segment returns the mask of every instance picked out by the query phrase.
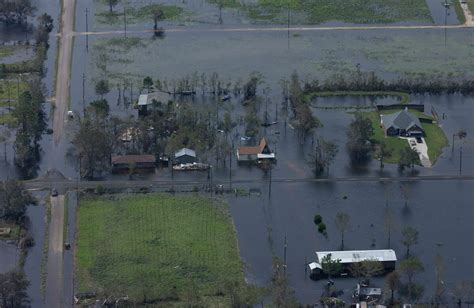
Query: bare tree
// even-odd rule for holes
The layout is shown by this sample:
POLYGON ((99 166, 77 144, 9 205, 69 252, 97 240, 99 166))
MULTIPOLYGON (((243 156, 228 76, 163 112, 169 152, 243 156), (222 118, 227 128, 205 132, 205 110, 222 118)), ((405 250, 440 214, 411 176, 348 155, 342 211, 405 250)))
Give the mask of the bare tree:
POLYGON ((335 223, 336 227, 341 234, 341 250, 344 250, 344 240, 345 232, 349 229, 350 225, 350 217, 347 213, 341 212, 340 212, 336 214, 335 223))
POLYGON ((402 230, 402 243, 406 248, 406 257, 408 258, 410 255, 410 248, 414 245, 418 243, 418 232, 415 228, 411 227, 407 227, 402 230))
POLYGON ((388 247, 390 248, 391 246, 391 236, 392 232, 396 229, 396 223, 394 215, 392 209, 387 205, 384 211, 384 228, 386 232, 387 236, 388 247))
POLYGON ((387 287, 390 290, 391 294, 390 300, 390 304, 393 305, 394 301, 394 295, 395 291, 399 290, 401 282, 400 281, 400 276, 398 272, 396 271, 394 271, 387 275, 385 282, 387 287))

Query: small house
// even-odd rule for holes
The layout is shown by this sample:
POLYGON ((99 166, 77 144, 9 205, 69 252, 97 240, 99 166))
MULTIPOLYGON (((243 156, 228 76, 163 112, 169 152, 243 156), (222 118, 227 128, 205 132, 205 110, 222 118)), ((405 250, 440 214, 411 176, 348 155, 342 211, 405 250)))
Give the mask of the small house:
POLYGON ((417 137, 421 137, 423 134, 423 129, 421 125, 420 120, 413 114, 409 112, 407 108, 395 113, 387 115, 380 115, 381 126, 385 131, 386 136, 394 136, 417 137))
POLYGON ((130 169, 132 167, 138 170, 147 170, 152 171, 155 169, 156 159, 154 155, 115 155, 111 157, 112 171, 114 172, 125 171, 130 169))
POLYGON ((331 260, 339 260, 343 268, 343 273, 349 274, 352 266, 357 263, 367 260, 375 260, 381 262, 385 271, 389 272, 395 269, 397 259, 395 251, 391 249, 384 250, 370 250, 348 251, 330 251, 316 252, 316 261, 308 264, 311 278, 317 279, 324 276, 325 274, 322 267, 322 260, 330 254, 331 260))
POLYGON ((154 92, 152 93, 148 93, 142 94, 139 96, 138 103, 138 110, 139 116, 146 116, 148 113, 148 109, 152 107, 154 108, 158 108, 159 110, 163 111, 165 107, 168 103, 170 99, 170 97, 168 93, 160 92, 154 92))
POLYGON ((239 162, 244 162, 257 161, 267 159, 271 160, 275 159, 275 154, 271 150, 266 139, 262 138, 260 141, 259 145, 255 146, 244 146, 238 147, 237 152, 237 158, 239 162))
POLYGON ((187 148, 183 148, 174 153, 174 163, 177 164, 191 164, 197 162, 196 156, 196 152, 193 150, 187 148))

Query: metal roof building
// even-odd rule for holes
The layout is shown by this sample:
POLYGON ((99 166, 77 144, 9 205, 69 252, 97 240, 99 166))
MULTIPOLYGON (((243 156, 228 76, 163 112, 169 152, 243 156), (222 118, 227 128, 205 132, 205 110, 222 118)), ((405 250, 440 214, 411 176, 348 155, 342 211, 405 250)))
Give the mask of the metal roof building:
POLYGON ((317 262, 320 263, 323 258, 331 253, 331 259, 333 260, 340 259, 342 264, 353 263, 357 263, 368 259, 372 260, 376 260, 382 262, 396 262, 397 260, 395 251, 391 249, 385 250, 368 250, 346 251, 332 251, 316 252, 317 262))

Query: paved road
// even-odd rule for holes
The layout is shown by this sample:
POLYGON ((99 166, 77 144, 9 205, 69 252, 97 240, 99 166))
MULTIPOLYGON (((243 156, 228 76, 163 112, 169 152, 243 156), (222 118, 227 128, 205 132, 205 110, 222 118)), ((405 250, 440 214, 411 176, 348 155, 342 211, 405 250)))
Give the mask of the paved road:
MULTIPOLYGON (((37 179, 23 182, 26 189, 33 190, 37 190, 57 188, 61 190, 74 189, 93 189, 100 185, 106 188, 117 189, 138 188, 145 187, 166 188, 183 186, 187 186, 191 187, 196 186, 200 187, 211 183, 207 180, 186 180, 182 181, 162 180, 143 180, 127 181, 123 180, 111 181, 86 181, 60 180, 54 181, 37 179)), ((461 180, 474 181, 474 175, 431 175, 429 176, 410 176, 388 177, 367 176, 349 177, 319 178, 273 178, 272 183, 323 183, 346 182, 381 182, 420 181, 456 181, 461 180)), ((263 179, 232 180, 232 185, 248 185, 252 184, 256 185, 262 183, 263 179)), ((214 184, 230 185, 230 180, 214 180, 214 184)))
POLYGON ((59 54, 56 80, 55 103, 53 122, 53 137, 54 145, 57 145, 61 139, 63 131, 64 122, 69 103, 71 65, 73 44, 73 37, 75 9, 75 0, 63 0, 63 6, 60 38, 59 43, 59 54))
POLYGON ((45 307, 62 307, 62 290, 63 282, 62 278, 63 270, 63 240, 64 232, 63 234, 64 218, 64 203, 65 199, 63 194, 58 196, 50 198, 51 204, 51 220, 49 226, 49 235, 46 284, 45 307))
MULTIPOLYGON (((399 25, 389 26, 391 25, 383 26, 336 26, 332 27, 328 26, 322 27, 318 26, 296 27, 254 27, 226 28, 173 28, 165 29, 166 33, 178 32, 194 32, 198 33, 209 32, 276 32, 297 31, 343 31, 352 30, 357 31, 380 30, 411 30, 434 29, 461 29, 474 27, 474 23, 467 23, 462 25, 421 25, 407 26, 399 25)), ((71 35, 77 36, 90 35, 96 36, 105 35, 124 35, 124 30, 114 30, 112 31, 82 32, 75 32, 71 35)), ((128 30, 127 34, 151 33, 155 31, 151 29, 149 30, 128 30)))

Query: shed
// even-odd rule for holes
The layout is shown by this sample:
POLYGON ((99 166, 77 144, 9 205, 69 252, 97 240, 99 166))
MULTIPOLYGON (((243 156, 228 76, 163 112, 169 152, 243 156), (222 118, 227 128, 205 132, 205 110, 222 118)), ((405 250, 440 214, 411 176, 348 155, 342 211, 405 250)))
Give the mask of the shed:
POLYGON ((133 165, 135 169, 150 170, 154 170, 155 168, 156 159, 154 155, 115 155, 111 157, 112 171, 119 171, 128 170, 133 165))
POLYGON ((148 93, 142 94, 139 96, 138 103, 138 107, 139 115, 143 116, 147 114, 149 107, 153 105, 154 108, 159 108, 160 110, 164 110, 164 108, 168 103, 170 99, 170 95, 168 93, 162 92, 151 92, 153 93, 148 93))
POLYGON ((177 164, 186 164, 193 163, 197 162, 196 155, 195 151, 191 149, 187 148, 183 148, 176 152, 175 151, 174 158, 175 156, 174 163, 177 164))

